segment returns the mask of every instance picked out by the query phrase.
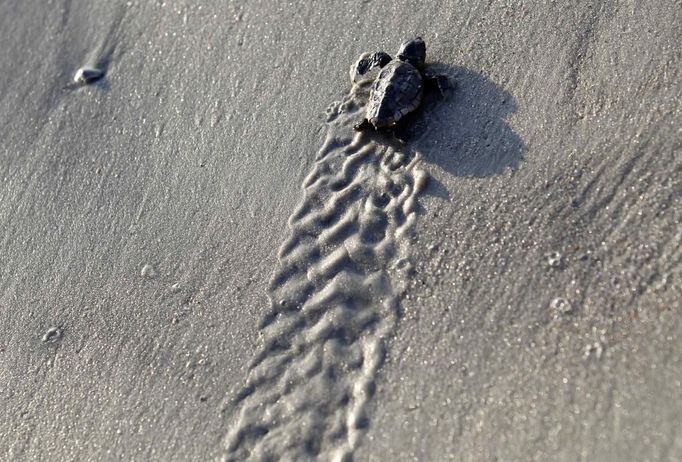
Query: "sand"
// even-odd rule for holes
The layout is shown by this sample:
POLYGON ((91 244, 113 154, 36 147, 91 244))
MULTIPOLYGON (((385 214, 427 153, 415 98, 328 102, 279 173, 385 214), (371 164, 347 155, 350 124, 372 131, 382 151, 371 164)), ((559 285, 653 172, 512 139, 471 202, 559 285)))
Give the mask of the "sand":
POLYGON ((678 2, 433 2, 381 1, 296 5, 285 2, 108 2, 11 0, 0 4, 0 417, 0 460, 325 460, 335 457, 357 460, 682 460, 682 358, 680 352, 682 141, 680 54, 682 12, 678 2), (362 88, 351 89, 348 68, 363 51, 382 50, 394 54, 402 41, 417 34, 425 38, 430 66, 455 78, 458 87, 448 101, 429 100, 415 119, 413 137, 404 147, 388 136, 352 132, 351 125, 362 112, 362 88), (88 86, 73 85, 78 68, 104 69, 106 77, 88 86))

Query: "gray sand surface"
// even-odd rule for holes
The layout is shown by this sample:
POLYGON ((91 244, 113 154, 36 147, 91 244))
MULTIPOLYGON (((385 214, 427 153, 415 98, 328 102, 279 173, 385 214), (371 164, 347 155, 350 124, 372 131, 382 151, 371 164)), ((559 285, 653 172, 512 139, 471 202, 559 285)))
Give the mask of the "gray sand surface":
MULTIPOLYGON (((356 460, 653 461, 682 460, 682 354, 680 312, 682 296, 682 7, 679 1, 443 1, 251 2, 8 0, 0 2, 0 455, 0 460, 210 460, 283 455, 300 461, 344 453, 356 460), (402 148, 386 137, 356 135, 369 154, 353 180, 360 192, 338 203, 348 211, 349 238, 380 225, 361 214, 390 176, 380 164, 391 148, 411 153, 414 164, 396 170, 412 193, 404 202, 390 202, 405 212, 407 238, 389 224, 381 231, 397 250, 386 260, 339 260, 336 270, 351 279, 332 280, 324 264, 331 245, 292 260, 291 278, 312 278, 313 299, 328 290, 347 290, 355 310, 373 316, 370 327, 356 327, 355 318, 332 318, 325 339, 294 348, 318 326, 308 316, 282 335, 261 328, 279 291, 296 292, 276 279, 289 264, 279 247, 290 240, 306 242, 295 220, 296 207, 329 208, 335 192, 303 190, 306 179, 329 166, 329 179, 353 136, 344 107, 330 105, 349 93, 348 66, 364 51, 384 50, 394 55, 400 42, 418 33, 426 40, 429 61, 459 83, 451 100, 428 104, 415 126, 424 133, 402 148), (89 86, 74 87, 72 77, 82 65, 105 69, 105 78, 89 86), (344 353, 334 360, 326 342, 336 342, 344 353), (422 170, 431 177, 423 192, 417 187, 422 170), (335 370, 323 387, 319 371, 335 370), (267 366, 249 367, 262 354, 267 366), (272 367, 282 353, 293 359, 272 367), (248 386, 261 371, 267 377, 248 386)), ((330 228, 316 222, 312 239, 330 228)))

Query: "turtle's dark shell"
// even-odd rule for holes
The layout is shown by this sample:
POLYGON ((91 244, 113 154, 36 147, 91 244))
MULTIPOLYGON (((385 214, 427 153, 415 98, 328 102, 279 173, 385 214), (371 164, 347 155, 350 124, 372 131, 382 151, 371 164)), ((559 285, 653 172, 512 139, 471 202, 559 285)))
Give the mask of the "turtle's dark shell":
POLYGON ((419 70, 409 63, 396 59, 385 65, 372 85, 366 112, 366 120, 378 129, 395 125, 402 117, 416 109, 421 102, 423 93, 423 83, 422 76, 419 70))

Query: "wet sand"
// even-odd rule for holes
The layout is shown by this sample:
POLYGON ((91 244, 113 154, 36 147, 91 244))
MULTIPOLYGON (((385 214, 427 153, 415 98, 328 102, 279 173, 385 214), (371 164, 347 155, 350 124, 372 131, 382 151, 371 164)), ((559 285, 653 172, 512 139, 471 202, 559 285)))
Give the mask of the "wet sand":
POLYGON ((352 2, 342 6, 290 6, 287 2, 135 3, 10 1, 0 5, 0 323, 0 460, 261 460, 271 456, 294 460, 619 460, 682 460, 680 318, 682 137, 680 55, 682 12, 674 1, 637 6, 613 1, 563 4, 486 2, 352 2), (454 78, 458 88, 447 101, 428 100, 414 120, 412 137, 405 146, 388 136, 353 132, 352 125, 362 114, 364 88, 351 88, 347 68, 364 51, 384 50, 394 55, 401 41, 418 34, 426 39, 429 66, 454 78), (105 71, 105 77, 88 85, 73 85, 77 70, 87 66, 105 71))

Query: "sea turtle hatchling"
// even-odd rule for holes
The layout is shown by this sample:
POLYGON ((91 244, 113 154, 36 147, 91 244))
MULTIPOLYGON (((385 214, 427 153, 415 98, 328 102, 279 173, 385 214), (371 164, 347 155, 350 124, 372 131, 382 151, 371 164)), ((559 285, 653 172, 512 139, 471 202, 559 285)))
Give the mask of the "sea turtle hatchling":
POLYGON ((393 128, 406 115, 417 109, 422 102, 425 85, 433 85, 445 97, 453 85, 448 76, 434 74, 424 71, 426 52, 425 43, 421 37, 417 37, 402 44, 398 52, 397 57, 393 59, 384 52, 370 53, 365 53, 351 69, 351 78, 355 84, 362 80, 365 75, 370 75, 377 67, 381 69, 372 83, 363 121, 355 126, 356 131, 368 128, 376 129, 393 128))

